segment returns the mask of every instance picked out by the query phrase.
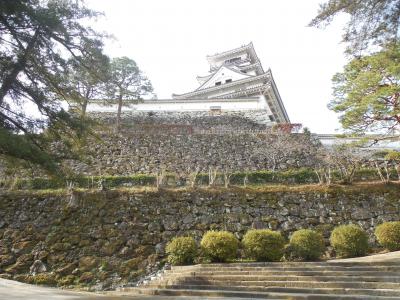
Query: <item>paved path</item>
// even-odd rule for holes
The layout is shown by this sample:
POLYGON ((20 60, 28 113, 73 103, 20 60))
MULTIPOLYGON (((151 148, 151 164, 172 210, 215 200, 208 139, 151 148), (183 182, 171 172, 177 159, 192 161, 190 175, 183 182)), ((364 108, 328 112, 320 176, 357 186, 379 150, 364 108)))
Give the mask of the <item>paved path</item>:
POLYGON ((329 260, 329 262, 400 262, 400 251, 394 251, 396 252, 391 252, 382 254, 378 254, 362 257, 355 258, 339 259, 329 260))
POLYGON ((0 279, 0 299, 31 300, 78 300, 83 299, 92 300, 97 298, 106 300, 104 297, 87 293, 66 291, 60 289, 43 287, 31 285, 9 280, 0 279))
MULTIPOLYGON (((126 296, 114 295, 111 293, 105 294, 100 294, 81 292, 76 292, 58 289, 54 288, 50 288, 26 284, 14 281, 2 279, 0 277, 0 299, 3 300, 98 300, 171 300, 214 300, 223 300, 223 298, 195 297, 183 297, 149 296, 126 296)), ((230 298, 233 300, 245 300, 240 298, 230 298)))

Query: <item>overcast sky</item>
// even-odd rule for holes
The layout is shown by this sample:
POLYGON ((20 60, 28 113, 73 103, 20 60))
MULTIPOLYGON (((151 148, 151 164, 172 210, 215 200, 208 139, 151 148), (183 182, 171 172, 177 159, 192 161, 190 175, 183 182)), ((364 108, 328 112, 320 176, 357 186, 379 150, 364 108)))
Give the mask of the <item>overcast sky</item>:
POLYGON ((346 61, 344 54, 344 45, 340 43, 345 16, 340 17, 330 26, 324 30, 306 27, 316 13, 322 0, 217 0, 167 0, 85 0, 90 8, 104 12, 105 16, 97 21, 94 27, 114 35, 117 40, 107 43, 106 52, 111 56, 127 56, 135 60, 152 82, 159 100, 171 98, 171 94, 188 92, 198 87, 196 75, 205 75, 209 70, 205 55, 224 51, 252 42, 264 68, 271 68, 280 93, 292 123, 300 123, 317 133, 335 133, 340 127, 336 113, 329 111, 327 105, 331 97, 331 78, 337 72, 341 71, 346 61))

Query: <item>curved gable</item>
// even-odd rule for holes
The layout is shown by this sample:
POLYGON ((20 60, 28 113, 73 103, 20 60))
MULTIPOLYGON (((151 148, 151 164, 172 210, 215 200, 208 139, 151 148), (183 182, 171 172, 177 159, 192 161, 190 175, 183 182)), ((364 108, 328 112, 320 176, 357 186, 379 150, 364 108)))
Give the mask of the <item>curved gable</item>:
POLYGON ((225 66, 221 66, 209 79, 200 86, 197 90, 205 89, 211 87, 221 85, 246 78, 251 77, 250 75, 234 70, 225 66))

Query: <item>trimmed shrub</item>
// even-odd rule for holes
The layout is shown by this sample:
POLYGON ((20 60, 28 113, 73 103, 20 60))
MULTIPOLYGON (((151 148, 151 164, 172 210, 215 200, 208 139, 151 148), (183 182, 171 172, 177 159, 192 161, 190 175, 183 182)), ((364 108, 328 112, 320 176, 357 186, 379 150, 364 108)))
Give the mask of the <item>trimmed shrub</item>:
POLYGON ((167 244, 166 248, 166 252, 168 255, 168 261, 173 265, 183 265, 192 264, 197 254, 197 246, 194 238, 190 237, 175 237, 167 244))
POLYGON ((279 232, 266 229, 254 229, 248 231, 244 236, 242 242, 245 252, 246 256, 251 259, 255 259, 257 261, 279 261, 282 256, 284 251, 285 241, 284 237, 279 232))
POLYGON ((383 223, 378 226, 377 227, 375 231, 375 235, 378 241, 382 246, 391 251, 393 251, 400 250, 400 221, 396 221, 398 222, 387 222, 383 223))
POLYGON ((365 231, 356 225, 342 225, 335 228, 332 232, 330 238, 330 242, 332 246, 338 255, 342 257, 354 257, 361 256, 366 254, 368 250, 368 237, 365 231))
POLYGON ((207 231, 204 235, 201 241, 201 247, 205 256, 211 260, 211 262, 225 262, 236 257, 239 244, 238 240, 232 233, 225 231, 207 231))
POLYGON ((302 229, 294 232, 291 237, 289 245, 291 250, 294 257, 300 258, 306 260, 315 260, 321 257, 324 251, 325 247, 323 236, 319 233, 310 229, 302 229))

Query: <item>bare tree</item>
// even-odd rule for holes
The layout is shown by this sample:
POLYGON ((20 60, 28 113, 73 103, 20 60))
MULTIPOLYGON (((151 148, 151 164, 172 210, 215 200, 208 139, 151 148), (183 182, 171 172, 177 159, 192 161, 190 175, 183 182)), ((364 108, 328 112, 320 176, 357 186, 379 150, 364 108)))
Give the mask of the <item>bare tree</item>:
POLYGON ((224 184, 225 188, 228 188, 230 184, 230 180, 233 174, 232 170, 231 170, 228 168, 224 168, 223 171, 224 180, 224 184))
POLYGON ((362 163, 365 159, 365 155, 361 149, 354 144, 344 144, 334 145, 331 151, 331 157, 332 163, 335 168, 339 173, 341 178, 342 183, 349 184, 353 183, 355 174, 357 169, 359 169, 362 163))
POLYGON ((379 162, 375 160, 374 163, 375 167, 382 182, 386 183, 390 182, 390 172, 389 168, 388 161, 384 160, 383 162, 379 163, 379 162))
POLYGON ((331 154, 329 150, 325 148, 320 148, 317 152, 315 158, 313 169, 317 176, 319 183, 319 184, 323 184, 330 185, 332 181, 332 159, 331 154))
POLYGON ((387 159, 392 162, 393 165, 396 171, 399 182, 400 180, 400 152, 398 151, 390 150, 385 157, 387 159))
POLYGON ((243 186, 246 187, 247 187, 248 181, 249 183, 248 175, 249 171, 247 170, 245 170, 244 173, 243 182, 243 186))
POLYGON ((166 176, 166 172, 165 168, 161 168, 161 169, 157 171, 156 176, 156 186, 158 190, 164 183, 165 178, 166 176))
POLYGON ((290 159, 296 159, 301 157, 303 160, 309 158, 307 164, 312 165, 313 161, 311 159, 315 154, 317 150, 321 145, 317 139, 313 138, 310 132, 306 130, 302 133, 294 133, 290 131, 285 127, 283 128, 279 127, 272 130, 268 130, 265 135, 263 146, 255 151, 255 158, 261 158, 267 161, 270 168, 275 172, 281 164, 285 164, 290 159))
POLYGON ((210 166, 209 169, 208 175, 209 179, 209 186, 213 186, 215 185, 215 181, 217 177, 217 173, 218 169, 219 168, 215 167, 210 166))
POLYGON ((385 183, 389 183, 390 181, 393 168, 397 174, 398 180, 400 180, 400 152, 392 150, 382 150, 384 151, 379 151, 372 154, 370 160, 375 168, 379 176, 381 181, 385 183))
POLYGON ((200 167, 197 166, 195 170, 193 172, 189 166, 185 175, 186 181, 187 179, 187 184, 192 188, 194 188, 195 187, 197 178, 200 171, 200 167))
POLYGON ((339 174, 341 182, 347 184, 351 184, 354 180, 357 169, 361 167, 362 163, 365 159, 365 155, 356 145, 350 144, 337 144, 330 147, 321 147, 317 152, 314 158, 313 168, 318 178, 320 184, 325 184, 330 185, 332 182, 332 178, 333 172, 337 172, 339 174))

